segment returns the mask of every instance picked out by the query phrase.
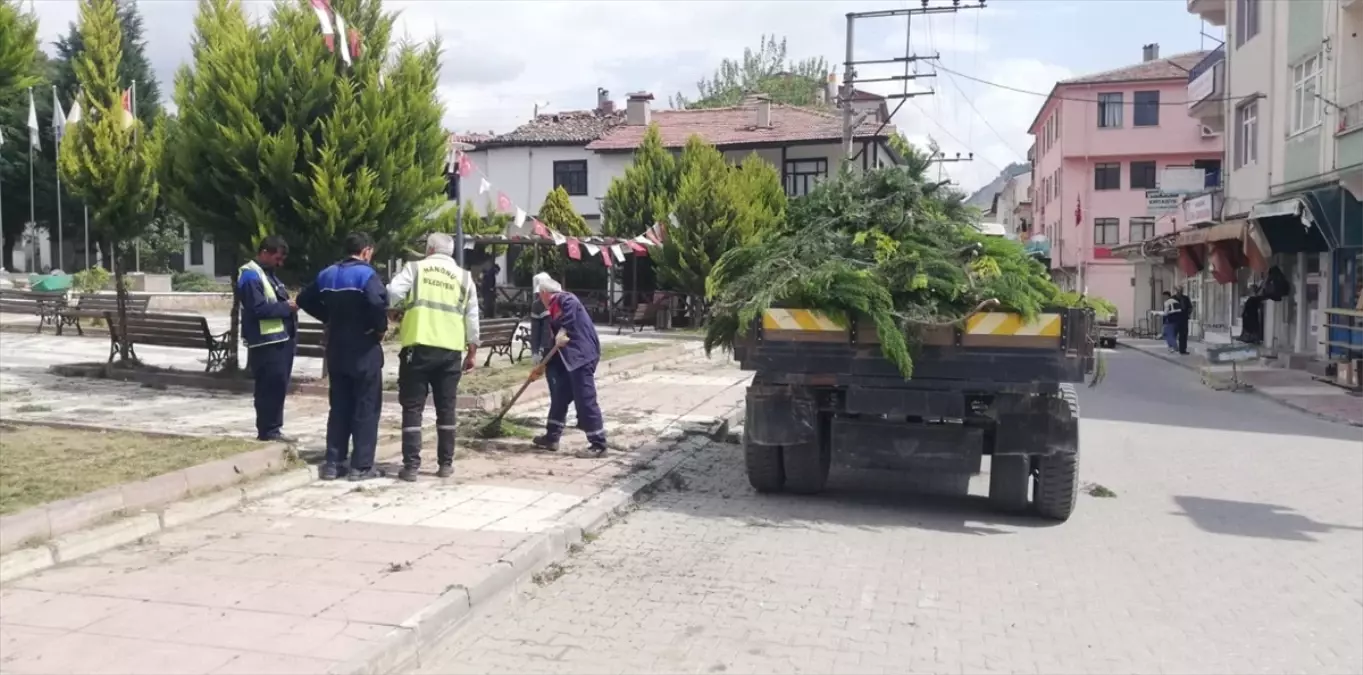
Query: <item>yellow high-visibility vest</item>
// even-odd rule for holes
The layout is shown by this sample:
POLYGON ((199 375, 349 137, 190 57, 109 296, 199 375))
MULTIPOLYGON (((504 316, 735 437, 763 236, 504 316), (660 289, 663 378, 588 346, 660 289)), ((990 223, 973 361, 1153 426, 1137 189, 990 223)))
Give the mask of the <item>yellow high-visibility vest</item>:
POLYGON ((412 287, 404 304, 405 310, 399 331, 402 347, 421 345, 463 352, 467 346, 466 340, 465 313, 468 302, 475 301, 466 290, 467 271, 442 264, 439 259, 427 259, 412 263, 414 276, 412 287))
MULTIPOLYGON (((283 320, 278 318, 259 318, 258 323, 261 340, 256 344, 248 344, 248 349, 254 347, 286 341, 290 339, 283 320)), ((263 269, 253 260, 239 267, 239 274, 249 270, 255 273, 260 280, 266 301, 273 303, 279 301, 273 285, 263 269)))

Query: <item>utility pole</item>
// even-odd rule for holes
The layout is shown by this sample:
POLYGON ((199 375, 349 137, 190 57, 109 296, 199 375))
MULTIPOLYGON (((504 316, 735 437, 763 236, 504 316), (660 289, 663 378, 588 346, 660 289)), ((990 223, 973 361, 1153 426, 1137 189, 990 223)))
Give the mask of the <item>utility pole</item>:
POLYGON ((869 113, 857 114, 852 105, 856 83, 886 82, 903 82, 903 89, 900 93, 886 95, 886 99, 901 99, 889 116, 893 118, 908 98, 935 94, 934 90, 915 92, 908 91, 908 83, 919 78, 935 77, 935 73, 909 73, 910 66, 918 61, 937 60, 938 56, 918 56, 913 54, 910 43, 908 27, 912 16, 951 13, 964 9, 984 9, 986 0, 978 0, 978 4, 961 5, 962 0, 951 0, 951 6, 929 6, 931 0, 920 0, 921 8, 852 12, 846 13, 846 42, 843 83, 840 89, 839 103, 842 114, 842 127, 843 164, 850 162, 854 155, 853 148, 856 128, 868 117, 869 113), (859 19, 869 19, 895 17, 906 17, 906 42, 904 55, 899 57, 861 60, 855 60, 855 22, 859 19), (858 80, 856 67, 860 65, 883 65, 887 64, 904 64, 904 74, 858 80))

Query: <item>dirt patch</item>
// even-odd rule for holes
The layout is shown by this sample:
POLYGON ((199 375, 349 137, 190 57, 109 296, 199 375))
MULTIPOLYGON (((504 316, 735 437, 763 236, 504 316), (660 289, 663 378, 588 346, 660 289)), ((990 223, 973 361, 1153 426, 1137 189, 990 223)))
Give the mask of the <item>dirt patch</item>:
MULTIPOLYGON (((476 395, 501 391, 518 385, 524 382, 532 367, 528 358, 513 365, 500 368, 477 368, 463 377, 460 382, 459 391, 462 394, 476 395)), ((648 343, 632 344, 613 344, 602 346, 602 362, 669 346, 665 344, 648 343)))
POLYGON ((141 480, 188 467, 258 449, 260 444, 248 440, 232 439, 150 436, 137 433, 58 428, 7 424, 0 436, 0 496, 0 515, 40 504, 84 494, 110 486, 141 480))

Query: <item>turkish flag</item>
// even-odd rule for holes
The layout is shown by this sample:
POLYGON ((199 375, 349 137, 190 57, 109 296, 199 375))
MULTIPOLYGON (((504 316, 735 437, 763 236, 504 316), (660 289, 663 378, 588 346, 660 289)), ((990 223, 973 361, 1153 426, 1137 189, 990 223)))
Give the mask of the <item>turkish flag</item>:
POLYGON ((569 258, 575 260, 581 260, 581 249, 578 240, 573 238, 569 238, 566 245, 569 258))
POLYGON ((548 238, 550 236, 548 229, 544 224, 537 219, 532 219, 533 227, 533 231, 536 236, 548 238))
POLYGON ((632 241, 627 241, 625 242, 637 256, 647 256, 647 249, 639 243, 632 241))
POLYGON ((612 267, 613 263, 609 246, 604 246, 599 250, 604 263, 607 268, 612 267))
POLYGON ((468 178, 474 171, 474 166, 470 158, 465 153, 460 153, 458 165, 458 173, 461 178, 468 178))
POLYGON ((655 232, 656 224, 654 227, 650 227, 645 233, 645 235, 652 243, 656 245, 661 243, 661 240, 655 232))
POLYGON ((505 193, 499 192, 497 198, 497 209, 501 212, 507 213, 512 211, 514 207, 510 198, 505 193))
POLYGON ((1076 200, 1075 221, 1075 225, 1078 226, 1082 224, 1082 213, 1081 202, 1079 197, 1077 197, 1076 200))

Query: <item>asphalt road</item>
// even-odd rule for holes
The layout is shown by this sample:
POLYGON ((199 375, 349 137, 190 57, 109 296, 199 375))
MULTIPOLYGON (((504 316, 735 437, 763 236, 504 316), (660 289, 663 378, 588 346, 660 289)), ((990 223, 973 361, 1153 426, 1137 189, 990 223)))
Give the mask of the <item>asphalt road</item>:
POLYGON ((1081 496, 1076 515, 1061 526, 991 513, 983 503, 984 480, 972 481, 971 496, 935 496, 904 487, 903 476, 835 471, 831 491, 817 498, 756 496, 746 483, 737 446, 717 444, 696 455, 664 491, 569 560, 560 577, 471 622, 421 667, 429 673, 779 672, 1088 673, 1363 673, 1363 429, 1330 424, 1250 395, 1206 390, 1192 372, 1125 349, 1110 354, 1108 380, 1096 390, 1081 390, 1083 482, 1109 488, 1116 497, 1081 496))

